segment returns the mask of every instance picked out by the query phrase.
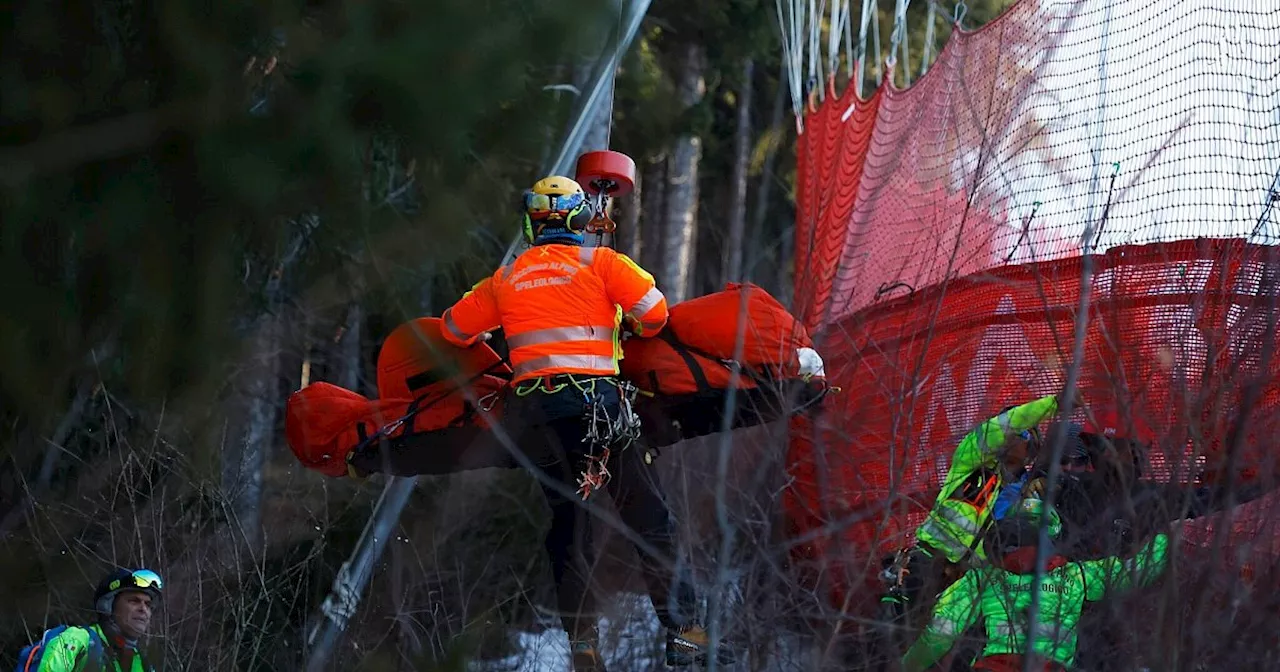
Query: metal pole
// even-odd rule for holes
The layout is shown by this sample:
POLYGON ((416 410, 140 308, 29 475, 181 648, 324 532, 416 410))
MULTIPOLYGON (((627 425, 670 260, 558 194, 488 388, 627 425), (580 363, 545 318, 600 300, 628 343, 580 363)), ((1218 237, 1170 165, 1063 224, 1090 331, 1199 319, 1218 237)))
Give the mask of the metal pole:
POLYGON ((311 648, 306 667, 307 672, 318 672, 324 669, 359 602, 362 593, 371 578, 373 567, 384 551, 386 542, 409 500, 416 482, 416 477, 390 477, 360 538, 350 559, 342 565, 334 580, 333 587, 321 607, 319 616, 306 641, 311 648))
MULTIPOLYGON (((650 5, 652 0, 631 0, 624 28, 616 47, 608 57, 600 60, 592 74, 591 84, 578 102, 573 120, 557 154, 548 166, 544 166, 542 175, 564 175, 571 169, 592 121, 596 118, 595 112, 597 107, 605 97, 606 90, 610 89, 619 62, 637 33, 650 5)), ((500 263, 504 265, 516 256, 516 252, 524 239, 518 233, 513 239, 500 263)))
MULTIPOLYGON (((343 564, 307 638, 307 645, 311 647, 307 659, 306 672, 318 672, 325 668, 361 598, 371 578, 375 564, 381 556, 416 484, 416 477, 390 477, 349 560, 343 564)), ((611 53, 598 62, 586 95, 580 99, 571 125, 557 155, 545 174, 562 174, 570 168, 572 157, 576 156, 606 90, 606 84, 611 84, 619 62, 637 33, 652 0, 631 0, 630 9, 619 41, 611 53)), ((517 236, 503 258, 503 265, 511 260, 522 238, 517 236)))

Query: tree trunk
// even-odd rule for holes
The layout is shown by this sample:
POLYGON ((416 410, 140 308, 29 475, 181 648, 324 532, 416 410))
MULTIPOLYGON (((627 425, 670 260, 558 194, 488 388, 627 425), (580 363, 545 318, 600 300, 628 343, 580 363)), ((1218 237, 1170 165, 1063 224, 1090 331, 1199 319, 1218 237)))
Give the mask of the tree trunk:
POLYGON ((665 270, 663 264, 663 242, 666 229, 666 156, 659 156, 645 161, 640 168, 643 191, 640 197, 638 215, 643 222, 638 231, 639 241, 638 260, 642 266, 657 276, 659 286, 666 287, 665 270))
POLYGON ((638 170, 636 176, 633 192, 622 201, 622 212, 617 225, 617 249, 637 261, 641 259, 642 233, 640 229, 641 205, 643 201, 642 172, 638 170))
MULTIPOLYGON (((764 160, 756 191, 756 200, 750 240, 757 241, 752 250, 758 250, 765 239, 764 232, 771 198, 774 188, 776 158, 782 134, 787 130, 783 128, 787 90, 784 65, 783 75, 779 78, 769 125, 769 137, 773 139, 766 147, 764 160)), ((783 254, 790 255, 786 249, 777 249, 776 277, 779 281, 770 288, 777 298, 785 305, 790 306, 791 298, 789 293, 783 293, 783 270, 787 264, 783 254)), ((749 270, 754 264, 754 254, 748 255, 747 264, 749 270)), ((748 272, 746 276, 751 277, 754 273, 748 272)), ((781 247, 783 241, 778 241, 781 247)))
POLYGON ((776 297, 789 311, 792 307, 794 270, 793 265, 795 228, 793 224, 782 231, 777 266, 777 283, 778 291, 776 297))
MULTIPOLYGON (((698 169, 701 156, 701 139, 695 132, 689 132, 676 139, 668 165, 668 192, 666 196, 666 239, 664 243, 664 278, 667 284, 663 291, 672 305, 688 297, 692 285, 697 227, 698 199, 698 169)), ((678 80, 678 100, 686 110, 701 102, 705 90, 704 74, 706 61, 703 45, 694 43, 687 46, 678 80)))
POLYGON ((266 307, 250 324, 246 337, 246 350, 234 389, 234 399, 241 405, 236 414, 239 430, 224 447, 222 470, 223 487, 231 520, 229 544, 223 548, 230 553, 229 560, 238 564, 245 557, 235 551, 242 548, 251 554, 262 547, 262 509, 264 489, 263 473, 274 442, 280 399, 278 387, 280 351, 282 346, 283 326, 281 313, 284 303, 283 281, 300 255, 309 232, 316 224, 312 219, 306 219, 296 224, 297 230, 273 268, 269 271, 265 289, 266 307))
POLYGON ((337 350, 339 371, 335 384, 350 390, 364 394, 368 391, 361 389, 363 365, 363 352, 362 345, 363 325, 365 313, 358 299, 353 299, 348 308, 344 326, 337 350))
POLYGON ((750 111, 752 107, 754 64, 751 58, 745 58, 742 63, 742 84, 737 103, 737 114, 734 144, 734 160, 732 168, 727 244, 728 260, 722 270, 720 285, 741 281, 743 274, 743 259, 746 218, 747 184, 752 133, 750 111))
POLYGON ((247 352, 238 375, 238 384, 233 386, 236 401, 241 404, 238 420, 239 432, 230 436, 224 448, 222 481, 230 518, 229 545, 223 547, 237 557, 241 556, 234 549, 256 550, 261 544, 261 510, 263 498, 263 470, 268 459, 276 422, 278 358, 280 327, 278 317, 268 310, 253 321, 246 343, 247 352))
POLYGON ((97 381, 96 375, 86 374, 82 377, 70 406, 58 424, 52 436, 47 439, 47 445, 40 470, 35 481, 19 498, 18 504, 7 511, 3 518, 0 518, 0 540, 4 538, 21 523, 38 499, 51 485, 59 457, 66 449, 66 445, 72 434, 80 425, 97 381))
POLYGON ((432 265, 424 269, 425 278, 421 289, 419 301, 419 308, 422 315, 433 315, 435 300, 434 302, 435 282, 435 267, 432 265))

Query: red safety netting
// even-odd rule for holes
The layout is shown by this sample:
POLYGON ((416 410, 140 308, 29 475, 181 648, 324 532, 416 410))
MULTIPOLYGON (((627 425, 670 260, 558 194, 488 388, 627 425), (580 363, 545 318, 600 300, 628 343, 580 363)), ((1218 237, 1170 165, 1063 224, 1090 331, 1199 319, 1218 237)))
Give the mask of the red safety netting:
MULTIPOLYGON (((1259 48, 1280 26, 1276 13, 1222 0, 1134 3, 1022 1, 981 31, 956 33, 926 76, 905 92, 886 85, 865 102, 846 92, 808 111, 798 143, 795 311, 819 342, 830 380, 843 388, 817 428, 795 419, 789 461, 794 484, 786 503, 801 559, 819 568, 836 604, 845 604, 879 567, 880 555, 906 542, 928 508, 959 437, 1006 405, 1060 390, 1068 373, 1085 250, 1094 266, 1081 385, 1092 404, 1120 405, 1158 431, 1160 447, 1151 458, 1157 479, 1222 479, 1229 444, 1242 447, 1231 469, 1236 478, 1271 478, 1280 452, 1280 355, 1274 346, 1280 230, 1265 213, 1280 160, 1280 61, 1259 48), (1091 221, 1093 235, 1082 248, 1081 237, 1091 221)), ((1216 533, 1253 550, 1233 559, 1234 575, 1251 574, 1259 561, 1274 564, 1280 532, 1264 528, 1263 499, 1226 527, 1218 517, 1186 524, 1187 544, 1207 545, 1216 533)))
POLYGON ((1222 0, 1165 0, 1114 7, 1100 1, 1056 2, 1025 0, 979 31, 955 33, 926 75, 905 92, 888 86, 862 102, 850 90, 807 113, 798 141, 795 308, 813 330, 908 286, 917 288, 1004 264, 1077 256, 1084 227, 1111 204, 1108 220, 1091 242, 1098 248, 1201 236, 1277 240, 1275 226, 1258 230, 1258 214, 1275 176, 1280 143, 1280 61, 1264 46, 1280 27, 1280 13, 1222 0))
MULTIPOLYGON (((832 399, 818 432, 796 425, 790 459, 794 484, 787 502, 799 534, 812 534, 830 524, 837 528, 808 546, 804 554, 814 558, 833 551, 840 571, 862 576, 884 554, 905 543, 928 509, 956 442, 974 425, 1010 404, 1058 391, 1065 382, 1078 306, 1083 258, 1077 257, 1037 265, 1007 266, 940 285, 867 309, 845 319, 824 347, 829 377, 844 390, 832 399)), ((1123 406, 1159 437, 1150 470, 1154 478, 1188 482, 1205 473, 1214 478, 1236 425, 1242 426, 1236 478, 1271 477, 1280 446, 1280 353, 1266 347, 1267 324, 1274 325, 1280 268, 1280 250, 1232 240, 1206 239, 1117 248, 1092 258, 1091 302, 1080 385, 1092 406, 1123 406), (1244 393, 1257 385, 1253 413, 1238 418, 1244 393)))

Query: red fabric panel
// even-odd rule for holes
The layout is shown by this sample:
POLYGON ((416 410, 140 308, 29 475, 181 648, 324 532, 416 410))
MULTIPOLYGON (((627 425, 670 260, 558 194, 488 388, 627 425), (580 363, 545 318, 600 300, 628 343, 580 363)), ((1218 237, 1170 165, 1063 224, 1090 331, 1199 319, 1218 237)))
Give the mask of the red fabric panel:
MULTIPOLYGON (((1100 225, 1091 300, 1082 383, 1092 407, 1116 407, 1150 429, 1158 444, 1150 466, 1159 479, 1218 481, 1275 476, 1280 417, 1274 306, 1280 263, 1276 246, 1246 246, 1244 239, 1276 242, 1274 225, 1258 217, 1275 177, 1274 134, 1241 130, 1274 128, 1271 78, 1204 68, 1202 53, 1186 44, 1216 44, 1224 21, 1246 42, 1274 32, 1274 14, 1246 4, 1191 11, 1170 0, 1130 4, 1117 13, 1096 3, 1017 3, 978 32, 956 31, 927 74, 905 92, 887 85, 862 102, 847 90, 806 113, 797 143, 794 310, 813 336, 832 384, 843 387, 816 426, 794 419, 788 465, 795 484, 785 499, 789 523, 800 542, 793 555, 839 606, 852 608, 875 591, 857 591, 879 568, 879 554, 907 541, 930 503, 958 438, 1005 405, 1060 390, 1070 361, 1086 224, 1100 225), (1117 168, 1114 195, 1108 186, 1112 161, 1117 168)), ((1275 575, 1280 532, 1261 523, 1275 517, 1273 496, 1235 512, 1185 524, 1184 548, 1202 563, 1220 562, 1225 577, 1275 575), (1236 551, 1194 554, 1217 539, 1236 551)))
POLYGON ((798 139, 797 184, 797 215, 795 231, 795 289, 792 313, 811 331, 820 324, 829 308, 834 280, 849 234, 847 224, 854 208, 882 96, 878 93, 867 101, 858 101, 851 89, 846 95, 820 107, 815 115, 806 118, 806 130, 798 139))
MULTIPOLYGON (((823 347, 829 380, 844 390, 827 401, 828 407, 816 431, 795 420, 788 466, 795 483, 785 502, 794 533, 815 538, 797 550, 797 558, 824 566, 837 605, 850 595, 869 597, 872 591, 848 591, 872 578, 880 556, 907 542, 932 501, 955 444, 970 428, 1007 405, 1061 390, 1069 366, 1083 257, 1025 266, 1004 266, 871 306, 829 327, 823 347)), ((1237 479, 1275 476, 1280 433, 1280 356, 1267 336, 1267 315, 1273 324, 1277 287, 1262 284, 1264 269, 1280 273, 1280 249, 1234 240, 1203 239, 1116 248, 1092 258, 1091 304, 1080 385, 1092 406, 1126 408, 1157 437, 1150 471, 1160 480, 1222 479, 1228 445, 1238 439, 1240 448, 1233 470, 1237 479), (1252 389, 1256 400, 1242 432, 1233 440, 1245 395, 1252 389)), ((1235 521, 1227 537, 1249 538, 1247 518, 1235 521)))

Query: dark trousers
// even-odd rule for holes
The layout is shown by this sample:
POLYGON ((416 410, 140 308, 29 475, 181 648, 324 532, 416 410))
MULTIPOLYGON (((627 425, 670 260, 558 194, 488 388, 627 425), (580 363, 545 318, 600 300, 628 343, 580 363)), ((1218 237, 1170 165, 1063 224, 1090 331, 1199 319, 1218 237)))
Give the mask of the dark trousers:
MULTIPOLYGON (((552 524, 545 541, 558 593, 558 607, 566 631, 573 637, 586 634, 599 617, 594 604, 591 575, 596 555, 591 530, 591 517, 576 490, 590 453, 601 454, 604 446, 594 446, 584 441, 590 425, 589 416, 592 395, 597 395, 603 411, 616 418, 620 412, 619 390, 605 379, 596 380, 589 393, 573 383, 557 389, 565 379, 559 376, 547 387, 512 399, 506 417, 520 419, 519 448, 541 473, 537 475, 552 514, 552 524)), ((693 616, 696 598, 691 584, 669 568, 675 558, 674 528, 655 466, 647 459, 642 441, 626 447, 612 445, 607 467, 612 476, 604 486, 614 500, 620 519, 656 553, 656 558, 637 546, 641 567, 655 611, 663 625, 671 629, 686 624, 693 616)), ((595 507, 602 502, 593 494, 588 501, 595 507)), ((579 384, 589 384, 590 379, 578 377, 579 384)))
MULTIPOLYGON (((897 580, 881 597, 877 619, 879 635, 876 641, 874 657, 879 659, 891 669, 896 669, 896 661, 915 640, 930 620, 937 596, 963 573, 963 566, 949 562, 941 552, 924 544, 917 544, 905 550, 905 555, 887 563, 885 569, 896 574, 897 580)), ((971 653, 964 660, 972 660, 971 653)))

